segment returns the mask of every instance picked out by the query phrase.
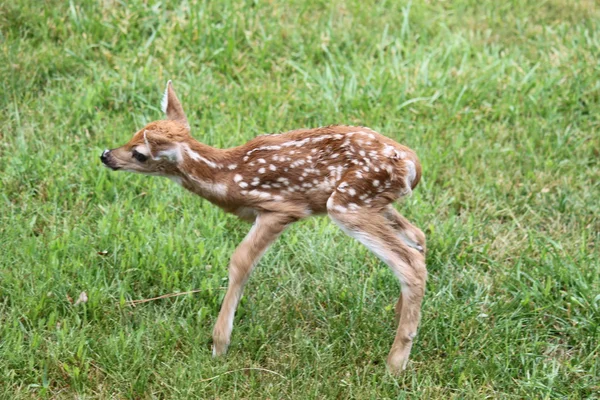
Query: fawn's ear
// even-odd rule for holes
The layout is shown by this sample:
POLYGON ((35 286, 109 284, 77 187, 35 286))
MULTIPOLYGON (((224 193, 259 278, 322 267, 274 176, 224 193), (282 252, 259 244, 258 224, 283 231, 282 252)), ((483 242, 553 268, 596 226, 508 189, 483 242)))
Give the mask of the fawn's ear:
POLYGON ((182 106, 174 91, 171 80, 170 79, 167 83, 165 91, 161 103, 161 107, 163 111, 166 115, 168 120, 171 120, 179 122, 189 129, 189 124, 188 122, 182 106))
POLYGON ((143 135, 145 144, 148 149, 149 155, 152 159, 157 160, 165 159, 173 162, 177 162, 181 160, 181 150, 179 144, 166 138, 158 132, 149 130, 145 130, 143 135))

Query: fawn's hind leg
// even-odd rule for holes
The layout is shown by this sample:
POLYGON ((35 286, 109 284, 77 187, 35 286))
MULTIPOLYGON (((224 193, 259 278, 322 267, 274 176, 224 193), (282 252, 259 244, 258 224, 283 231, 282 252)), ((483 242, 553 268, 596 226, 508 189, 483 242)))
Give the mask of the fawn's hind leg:
POLYGON ((413 248, 424 254, 426 250, 426 239, 424 233, 418 228, 411 223, 395 209, 392 205, 389 205, 383 209, 383 214, 397 232, 400 239, 404 241, 408 246, 413 248))
MULTIPOLYGON (((397 231, 398 237, 402 240, 409 246, 419 251, 424 255, 426 251, 426 239, 424 233, 418 228, 412 224, 391 205, 389 205, 384 209, 383 214, 388 220, 393 228, 397 231)), ((402 305, 402 295, 401 293, 395 307, 396 321, 399 322, 402 305)))
POLYGON ((336 191, 328 202, 328 213, 331 218, 343 231, 363 244, 389 266, 399 279, 402 287, 402 298, 398 302, 400 318, 395 339, 387 359, 387 365, 391 372, 398 373, 405 369, 420 319, 420 311, 427 275, 424 254, 412 246, 408 245, 398 234, 382 210, 369 207, 348 207, 343 202, 345 197, 336 198, 336 191))

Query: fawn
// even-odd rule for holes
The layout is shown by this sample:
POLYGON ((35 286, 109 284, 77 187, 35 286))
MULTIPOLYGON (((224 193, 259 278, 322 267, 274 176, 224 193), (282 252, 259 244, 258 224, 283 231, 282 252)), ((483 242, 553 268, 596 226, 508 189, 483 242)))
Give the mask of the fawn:
POLYGON ((103 152, 100 160, 109 168, 167 177, 226 211, 253 223, 251 230, 232 255, 229 266, 229 285, 213 333, 213 356, 225 355, 230 342, 235 312, 250 274, 262 255, 288 225, 308 216, 325 213, 346 233, 364 245, 391 268, 401 283, 401 294, 395 308, 398 324, 397 334, 387 360, 388 367, 394 374, 405 369, 420 319, 420 312, 427 274, 425 263, 425 237, 422 231, 413 225, 393 208, 392 202, 412 192, 421 178, 421 166, 415 153, 410 149, 366 127, 336 126, 296 130, 283 133, 259 136, 240 146, 228 149, 216 149, 196 141, 190 134, 190 127, 181 104, 169 80, 161 104, 167 120, 152 122, 136 133, 130 141, 121 147, 103 152))

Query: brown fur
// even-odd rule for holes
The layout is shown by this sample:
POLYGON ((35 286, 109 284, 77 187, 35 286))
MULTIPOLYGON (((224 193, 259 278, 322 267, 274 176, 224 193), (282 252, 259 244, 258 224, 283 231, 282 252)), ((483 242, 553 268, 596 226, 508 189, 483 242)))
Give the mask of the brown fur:
POLYGON ((344 231, 364 244, 389 266, 400 280, 403 293, 395 307, 399 321, 398 331, 388 359, 388 367, 395 373, 405 368, 420 318, 420 307, 427 275, 425 265, 425 235, 390 206, 392 202, 409 193, 416 187, 421 177, 421 167, 415 152, 368 128, 348 126, 331 126, 312 129, 301 129, 279 134, 259 136, 241 146, 229 149, 214 149, 191 138, 184 111, 169 81, 164 100, 167 120, 152 122, 138 132, 125 146, 102 153, 102 161, 110 168, 170 177, 187 189, 207 199, 224 210, 254 223, 253 229, 235 251, 230 262, 229 285, 213 334, 215 355, 225 354, 230 340, 234 314, 251 271, 264 252, 289 224, 314 214, 327 213, 344 231))

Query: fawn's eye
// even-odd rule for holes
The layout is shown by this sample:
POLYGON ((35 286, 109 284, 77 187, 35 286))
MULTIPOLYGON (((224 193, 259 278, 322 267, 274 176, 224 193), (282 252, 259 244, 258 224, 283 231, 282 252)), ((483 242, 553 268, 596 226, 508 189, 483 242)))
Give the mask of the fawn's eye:
POLYGON ((132 153, 132 157, 136 159, 136 160, 140 162, 144 162, 147 161, 148 158, 149 157, 135 150, 133 150, 132 153))

